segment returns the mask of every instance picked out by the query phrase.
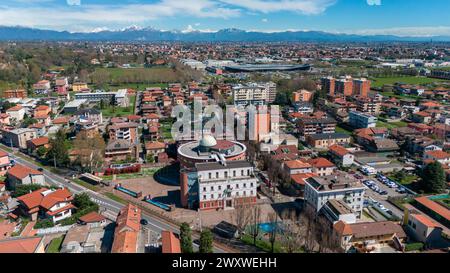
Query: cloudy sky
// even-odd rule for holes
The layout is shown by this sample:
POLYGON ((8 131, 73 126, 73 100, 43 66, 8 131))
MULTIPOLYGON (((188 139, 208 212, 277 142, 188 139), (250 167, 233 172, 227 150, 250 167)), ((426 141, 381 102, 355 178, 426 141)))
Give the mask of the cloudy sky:
POLYGON ((409 36, 450 35, 450 21, 448 17, 450 10, 450 1, 444 0, 278 0, 113 0, 0 0, 0 25, 16 26, 16 25, 48 29, 75 31, 96 31, 106 29, 116 30, 131 26, 144 27, 152 27, 163 30, 210 31, 226 28, 234 28, 272 32, 286 30, 317 30, 363 34, 391 34, 409 36))

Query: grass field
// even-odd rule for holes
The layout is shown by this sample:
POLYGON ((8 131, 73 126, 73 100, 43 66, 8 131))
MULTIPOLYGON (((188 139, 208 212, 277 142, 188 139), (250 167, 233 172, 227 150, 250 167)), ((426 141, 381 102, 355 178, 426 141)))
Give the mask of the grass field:
POLYGON ((167 67, 153 67, 151 68, 131 68, 127 69, 123 68, 97 68, 90 76, 93 84, 102 83, 106 83, 111 86, 131 86, 131 88, 136 88, 136 84, 140 83, 143 87, 149 84, 163 84, 173 82, 178 82, 182 81, 184 74, 180 71, 167 67))
POLYGON ((343 128, 339 126, 336 126, 336 133, 341 133, 350 134, 351 136, 352 132, 343 128))
POLYGON ((64 238, 64 236, 63 236, 56 238, 51 241, 46 251, 46 253, 59 253, 60 249, 61 246, 64 238))
POLYGON ((397 122, 386 122, 378 121, 377 123, 377 127, 382 128, 392 129, 402 127, 407 127, 408 123, 406 122, 401 122, 403 121, 397 122))
POLYGON ((79 185, 96 192, 98 191, 98 188, 91 184, 85 181, 78 179, 74 179, 73 182, 79 185))
MULTIPOLYGON (((152 169, 142 169, 140 173, 134 173, 124 174, 120 174, 116 175, 116 179, 120 180, 129 179, 139 178, 148 176, 152 176, 160 169, 158 168, 154 168, 152 169)), ((113 178, 113 176, 103 176, 103 179, 108 180, 112 180, 113 178)))
POLYGON ((104 194, 104 195, 113 200, 120 203, 124 204, 128 204, 128 202, 120 197, 117 196, 112 193, 107 192, 105 193, 104 194))
POLYGON ((450 82, 445 80, 435 79, 423 77, 406 76, 404 77, 390 77, 376 78, 372 80, 372 86, 375 87, 382 87, 385 85, 391 85, 396 83, 415 84, 427 84, 445 82, 450 82))
POLYGON ((106 117, 123 117, 134 114, 135 105, 136 101, 136 95, 131 95, 133 96, 129 96, 130 102, 130 106, 128 107, 117 107, 109 106, 103 109, 102 110, 103 116, 106 117))

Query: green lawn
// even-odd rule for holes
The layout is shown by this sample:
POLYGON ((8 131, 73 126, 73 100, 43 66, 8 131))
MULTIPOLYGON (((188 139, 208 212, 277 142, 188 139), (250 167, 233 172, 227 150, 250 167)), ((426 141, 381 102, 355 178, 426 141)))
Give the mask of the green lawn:
POLYGON ((64 239, 64 236, 63 236, 56 238, 52 240, 47 248, 46 253, 59 253, 60 249, 61 246, 64 239))
POLYGON ((390 179, 399 183, 403 185, 409 185, 413 183, 419 179, 420 178, 416 175, 407 175, 402 179, 401 180, 397 179, 394 175, 390 175, 389 178, 390 179))
POLYGON ((336 126, 336 133, 341 133, 350 134, 351 136, 352 132, 343 128, 339 126, 336 126))
POLYGON ((129 95, 130 102, 130 106, 126 107, 121 107, 109 106, 101 110, 103 114, 104 117, 125 117, 129 115, 133 115, 134 113, 135 105, 136 101, 136 97, 135 95, 131 95, 130 97, 129 95))
MULTIPOLYGON (((137 178, 152 176, 160 169, 158 168, 155 168, 151 169, 142 169, 140 173, 119 174, 116 176, 118 180, 132 179, 137 178)), ((113 176, 104 176, 103 179, 108 180, 112 180, 113 178, 113 176)))
POLYGON ((385 85, 392 85, 398 82, 400 83, 411 84, 427 84, 444 82, 448 82, 449 81, 438 79, 437 79, 422 77, 406 76, 404 77, 384 77, 376 78, 372 80, 372 86, 375 87, 382 87, 385 85))
POLYGON ((120 197, 117 196, 112 193, 107 192, 103 194, 110 199, 111 199, 117 202, 124 204, 128 204, 128 202, 120 197))
MULTIPOLYGON (((256 247, 266 252, 271 252, 271 245, 269 241, 259 238, 257 238, 256 243, 256 247)), ((241 241, 249 245, 253 245, 253 237, 247 234, 246 234, 241 237, 241 241)), ((281 253, 282 251, 281 245, 277 242, 275 242, 274 247, 274 253, 281 253)))
POLYGON ((384 128, 391 129, 402 127, 407 127, 409 123, 401 121, 399 122, 388 122, 378 121, 377 123, 377 127, 381 128, 380 127, 384 128))

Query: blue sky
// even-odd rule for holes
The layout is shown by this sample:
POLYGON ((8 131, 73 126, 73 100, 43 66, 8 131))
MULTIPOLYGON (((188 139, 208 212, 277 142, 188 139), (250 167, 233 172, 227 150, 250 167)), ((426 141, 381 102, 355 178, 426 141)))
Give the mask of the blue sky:
POLYGON ((135 25, 139 27, 152 27, 164 30, 171 30, 175 29, 187 31, 197 30, 204 31, 213 31, 225 28, 236 28, 248 30, 270 31, 297 30, 320 30, 332 32, 367 34, 391 34, 407 36, 450 35, 450 21, 448 17, 450 10, 450 1, 446 0, 282 0, 119 0, 2 0, 0 4, 0 25, 18 25, 49 29, 76 31, 97 31, 103 29, 120 29, 135 25))

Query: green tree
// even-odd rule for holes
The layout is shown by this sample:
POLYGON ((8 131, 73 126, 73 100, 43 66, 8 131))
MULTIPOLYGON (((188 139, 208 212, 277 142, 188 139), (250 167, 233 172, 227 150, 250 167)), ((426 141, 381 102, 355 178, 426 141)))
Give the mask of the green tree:
POLYGON ((14 197, 19 197, 34 191, 38 190, 42 188, 43 187, 37 184, 29 184, 25 185, 17 185, 12 195, 14 197))
POLYGON ((192 232, 190 227, 189 224, 185 223, 182 223, 180 227, 180 240, 182 253, 193 253, 192 238, 192 232))
POLYGON ((50 148, 47 154, 47 159, 49 162, 53 162, 57 166, 66 166, 69 162, 70 161, 69 157, 68 150, 65 143, 66 139, 66 135, 63 129, 61 129, 56 133, 55 137, 50 140, 50 148))
POLYGON ((439 193, 444 191, 446 186, 446 179, 444 170, 442 166, 439 162, 435 162, 428 164, 423 170, 421 176, 422 179, 421 184, 424 191, 428 193, 439 193))
POLYGON ((48 150, 46 147, 42 146, 40 146, 36 151, 37 155, 41 158, 42 158, 47 154, 48 150))
POLYGON ((209 229, 205 229, 207 230, 202 231, 200 235, 200 241, 199 252, 202 253, 212 253, 213 251, 213 237, 212 233, 209 229))

